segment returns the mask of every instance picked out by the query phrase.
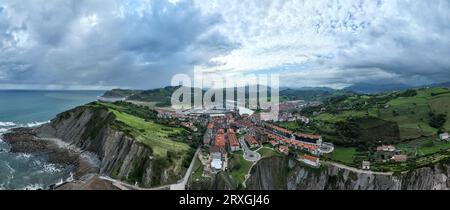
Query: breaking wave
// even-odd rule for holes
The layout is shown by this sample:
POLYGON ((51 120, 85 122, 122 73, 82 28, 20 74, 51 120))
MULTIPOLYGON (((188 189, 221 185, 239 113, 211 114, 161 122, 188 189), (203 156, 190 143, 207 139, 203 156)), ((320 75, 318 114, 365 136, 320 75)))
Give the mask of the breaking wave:
POLYGON ((33 127, 37 127, 50 122, 51 121, 45 121, 43 122, 34 122, 28 123, 22 126, 23 127, 28 127, 32 128, 33 127))
POLYGON ((28 185, 21 189, 22 190, 31 190, 29 191, 34 190, 41 190, 45 189, 43 184, 32 184, 28 185))
POLYGON ((44 124, 48 123, 51 121, 46 121, 38 122, 38 121, 26 123, 24 124, 19 124, 12 122, 1 122, 0 120, 0 132, 6 132, 8 129, 22 127, 26 127, 31 128, 43 125, 44 124))
POLYGON ((0 120, 0 127, 12 127, 16 126, 16 124, 12 122, 1 122, 0 120))

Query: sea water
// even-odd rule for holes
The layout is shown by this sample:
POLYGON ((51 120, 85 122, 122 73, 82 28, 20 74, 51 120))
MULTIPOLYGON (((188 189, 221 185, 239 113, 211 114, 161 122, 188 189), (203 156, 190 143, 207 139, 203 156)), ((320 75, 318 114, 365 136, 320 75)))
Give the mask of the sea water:
MULTIPOLYGON (((35 127, 47 122, 53 118, 59 113, 84 104, 97 100, 97 97, 104 93, 100 91, 0 91, 0 135, 8 131, 13 128, 22 127, 35 127)), ((71 169, 66 166, 48 163, 45 156, 26 154, 14 154, 9 152, 10 146, 0 138, 0 189, 44 189, 50 185, 63 182, 71 178, 71 169)))

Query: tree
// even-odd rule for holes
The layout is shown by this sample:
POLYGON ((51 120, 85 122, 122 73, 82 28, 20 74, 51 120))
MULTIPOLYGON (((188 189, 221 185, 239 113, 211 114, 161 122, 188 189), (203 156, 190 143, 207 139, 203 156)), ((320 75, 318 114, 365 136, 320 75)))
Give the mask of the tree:
POLYGON ((436 114, 431 112, 430 115, 430 120, 429 125, 434 128, 442 128, 446 121, 446 117, 448 117, 444 114, 436 114))

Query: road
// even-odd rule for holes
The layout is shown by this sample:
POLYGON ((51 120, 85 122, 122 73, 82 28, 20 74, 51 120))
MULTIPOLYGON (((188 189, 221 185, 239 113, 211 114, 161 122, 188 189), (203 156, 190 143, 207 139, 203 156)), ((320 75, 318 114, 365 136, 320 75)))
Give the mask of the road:
POLYGON ((180 183, 170 185, 170 190, 185 190, 189 179, 192 173, 192 171, 194 167, 194 165, 200 151, 200 148, 198 148, 194 155, 194 156, 188 169, 186 172, 186 173, 181 182, 178 182, 180 183))
POLYGON ((245 142, 243 137, 242 136, 239 140, 240 143, 243 150, 243 158, 248 161, 254 162, 258 162, 256 161, 260 160, 261 156, 258 152, 250 150, 245 142))
POLYGON ((336 167, 352 171, 358 173, 370 174, 375 175, 393 175, 393 173, 391 172, 376 172, 368 170, 363 170, 356 168, 352 167, 337 163, 333 162, 325 161, 321 161, 322 164, 326 164, 335 166, 336 167))

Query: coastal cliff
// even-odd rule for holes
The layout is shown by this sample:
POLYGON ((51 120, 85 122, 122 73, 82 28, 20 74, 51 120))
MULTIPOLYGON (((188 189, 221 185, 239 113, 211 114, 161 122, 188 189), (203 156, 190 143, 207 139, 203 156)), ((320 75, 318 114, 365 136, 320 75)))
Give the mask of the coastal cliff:
MULTIPOLYGON (((81 106, 60 114, 49 123, 29 131, 27 135, 17 133, 12 133, 7 137, 10 141, 20 139, 33 139, 37 142, 55 139, 61 140, 69 145, 74 146, 84 152, 89 152, 95 154, 100 161, 98 168, 98 173, 133 184, 137 184, 142 187, 150 187, 164 185, 176 182, 184 172, 184 168, 173 164, 169 164, 160 157, 153 156, 152 148, 138 141, 131 135, 119 128, 120 122, 116 121, 116 116, 105 107, 85 106, 81 106)), ((17 145, 18 148, 23 145, 17 145)))
POLYGON ((252 171, 250 180, 248 181, 249 189, 258 190, 276 190, 280 189, 295 190, 446 190, 450 189, 450 179, 448 178, 450 173, 450 161, 438 163, 436 165, 422 168, 396 175, 382 175, 376 174, 360 173, 330 165, 325 165, 318 169, 313 169, 288 158, 272 157, 259 161, 252 171))

